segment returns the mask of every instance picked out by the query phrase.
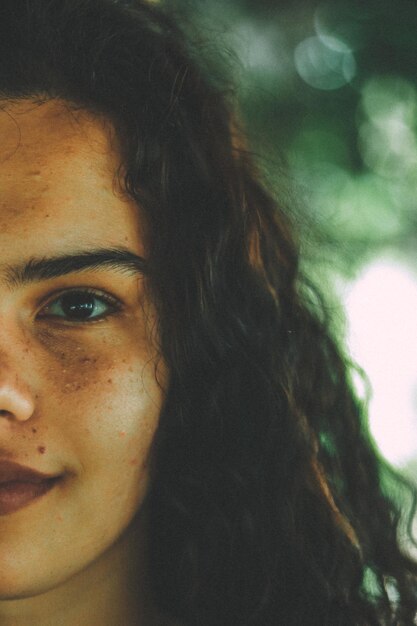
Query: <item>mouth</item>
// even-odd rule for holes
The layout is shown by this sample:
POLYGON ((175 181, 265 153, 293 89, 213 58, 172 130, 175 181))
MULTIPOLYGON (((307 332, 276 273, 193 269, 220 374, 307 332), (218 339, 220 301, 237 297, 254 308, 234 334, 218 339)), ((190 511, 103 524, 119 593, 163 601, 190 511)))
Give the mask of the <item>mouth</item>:
POLYGON ((54 486, 64 477, 61 475, 47 475, 30 468, 18 464, 5 461, 0 461, 0 516, 6 515, 14 512, 24 507, 37 500, 54 488, 54 486))
POLYGON ((6 515, 14 512, 28 505, 33 501, 38 499, 50 491, 62 478, 60 476, 36 482, 20 481, 11 481, 0 483, 0 516, 6 515))

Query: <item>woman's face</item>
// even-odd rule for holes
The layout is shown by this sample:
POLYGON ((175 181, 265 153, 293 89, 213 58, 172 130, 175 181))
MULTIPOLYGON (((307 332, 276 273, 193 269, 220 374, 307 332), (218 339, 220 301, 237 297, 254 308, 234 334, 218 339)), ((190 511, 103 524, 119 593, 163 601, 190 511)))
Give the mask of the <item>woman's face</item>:
POLYGON ((27 101, 5 106, 0 112, 0 483, 9 478, 9 483, 0 487, 0 598, 24 597, 49 589, 78 572, 103 554, 123 533, 142 504, 148 485, 149 452, 162 406, 164 374, 161 363, 157 363, 152 336, 154 315, 144 293, 144 280, 138 270, 119 261, 102 263, 107 251, 117 249, 144 256, 144 248, 137 206, 112 185, 119 155, 111 143, 109 126, 84 112, 70 113, 59 99, 39 106, 27 101), (22 494, 29 493, 28 503, 10 485, 10 476, 1 469, 3 461, 12 461, 48 475, 60 477, 54 487, 40 497, 31 499, 31 486, 22 485, 22 494), (80 260, 90 264, 87 254, 100 249, 95 266, 74 271, 74 259, 57 263, 58 257, 86 254, 80 260))

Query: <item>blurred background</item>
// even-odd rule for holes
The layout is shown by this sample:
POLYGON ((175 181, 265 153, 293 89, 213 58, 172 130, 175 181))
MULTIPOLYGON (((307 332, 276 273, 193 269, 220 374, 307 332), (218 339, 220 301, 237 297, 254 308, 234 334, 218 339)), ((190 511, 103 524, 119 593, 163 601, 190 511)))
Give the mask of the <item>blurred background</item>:
POLYGON ((369 429, 382 455, 417 482, 417 1, 323 0, 159 0, 195 23, 203 35, 206 54, 219 51, 233 71, 240 111, 249 133, 252 149, 259 154, 270 179, 283 198, 295 210, 304 235, 305 268, 327 293, 337 329, 346 339, 351 356, 368 374, 372 388, 369 409, 369 429))

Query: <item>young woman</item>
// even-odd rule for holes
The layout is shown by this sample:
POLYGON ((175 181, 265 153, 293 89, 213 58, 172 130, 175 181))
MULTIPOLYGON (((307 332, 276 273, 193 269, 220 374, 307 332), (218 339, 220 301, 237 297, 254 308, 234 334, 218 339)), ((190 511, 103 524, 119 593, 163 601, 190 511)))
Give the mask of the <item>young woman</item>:
POLYGON ((198 626, 364 626, 412 624, 417 610, 416 565, 399 546, 400 507, 387 485, 406 485, 375 454, 361 419, 361 407, 351 390, 349 367, 328 330, 325 315, 300 274, 297 248, 289 221, 264 186, 243 143, 233 111, 220 86, 174 21, 153 5, 137 0, 2 0, 0 11, 0 620, 1 626, 198 626))

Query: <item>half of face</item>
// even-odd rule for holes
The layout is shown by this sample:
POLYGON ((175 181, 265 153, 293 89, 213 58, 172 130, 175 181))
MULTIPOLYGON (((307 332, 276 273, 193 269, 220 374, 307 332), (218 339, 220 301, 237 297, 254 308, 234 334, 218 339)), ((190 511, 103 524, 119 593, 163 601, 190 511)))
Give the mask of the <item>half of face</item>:
POLYGON ((139 261, 145 254, 141 223, 136 204, 121 193, 115 194, 113 180, 120 159, 110 142, 108 125, 89 114, 78 112, 76 119, 62 101, 54 100, 38 106, 27 100, 0 110, 0 381, 0 481, 2 476, 1 464, 11 461, 58 479, 50 490, 14 509, 1 506, 8 498, 19 497, 10 486, 10 474, 0 487, 0 599, 21 597, 39 593, 62 583, 96 561, 122 536, 140 509, 149 485, 149 456, 163 400, 165 373, 162 359, 158 359, 153 338, 155 315, 147 296, 139 261))

